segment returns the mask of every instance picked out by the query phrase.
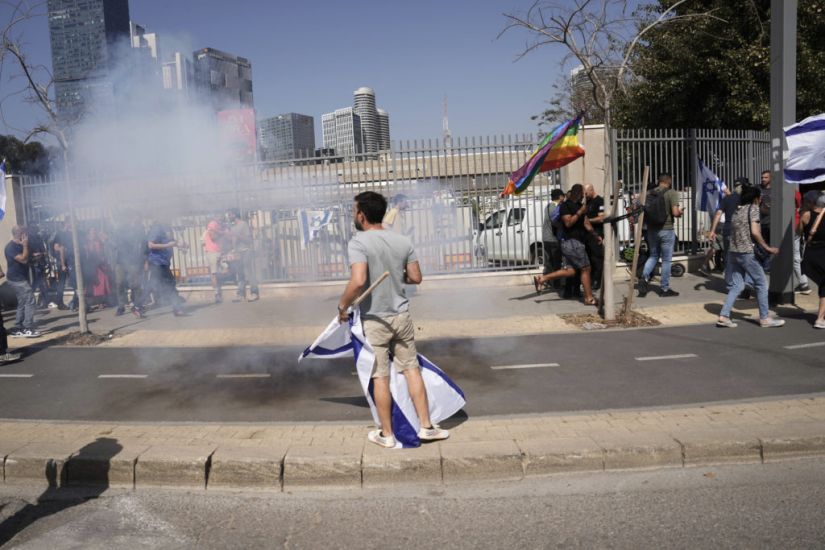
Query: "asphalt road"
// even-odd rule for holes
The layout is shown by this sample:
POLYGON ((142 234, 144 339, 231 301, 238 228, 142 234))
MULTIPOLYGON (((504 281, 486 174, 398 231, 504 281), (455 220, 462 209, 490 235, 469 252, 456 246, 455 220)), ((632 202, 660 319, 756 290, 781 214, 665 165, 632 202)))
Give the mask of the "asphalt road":
POLYGON ((21 491, 5 484, 0 490, 0 540, 20 549, 199 548, 413 548, 417 549, 556 548, 822 548, 825 544, 825 463, 821 459, 794 461, 778 464, 721 466, 636 472, 607 472, 538 478, 520 482, 476 482, 463 486, 400 487, 384 490, 327 491, 320 493, 224 493, 212 491, 106 491, 88 500, 71 490, 21 491))
MULTIPOLYGON (((423 342, 418 350, 445 370, 460 385, 467 397, 466 412, 469 416, 661 406, 825 392, 825 332, 815 331, 806 320, 792 318, 784 328, 764 329, 745 321, 736 330, 705 326, 507 338, 463 339, 423 342)), ((288 421, 370 420, 350 359, 297 361, 299 348, 126 349, 46 347, 32 350, 21 362, 0 368, 0 418, 129 421, 288 421)))

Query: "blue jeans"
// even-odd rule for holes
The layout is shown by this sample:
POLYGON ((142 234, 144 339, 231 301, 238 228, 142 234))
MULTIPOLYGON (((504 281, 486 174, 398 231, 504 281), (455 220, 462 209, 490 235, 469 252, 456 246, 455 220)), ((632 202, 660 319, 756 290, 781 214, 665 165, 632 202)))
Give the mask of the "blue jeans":
POLYGON ((730 269, 730 283, 725 303, 720 313, 721 317, 729 317, 735 301, 744 288, 746 279, 752 282, 756 295, 760 319, 766 319, 769 314, 767 280, 762 266, 756 259, 754 253, 744 253, 728 252, 728 258, 730 269))
POLYGON ((643 278, 648 281, 660 258, 662 259, 661 282, 661 290, 666 292, 669 288, 672 258, 675 242, 675 231, 672 229, 666 229, 654 230, 648 229, 648 242, 650 254, 644 266, 643 274, 643 278))
POLYGON ((34 294, 31 286, 28 281, 13 281, 9 280, 8 283, 14 290, 17 298, 17 305, 15 323, 15 328, 30 329, 35 330, 34 319, 35 305, 34 294))

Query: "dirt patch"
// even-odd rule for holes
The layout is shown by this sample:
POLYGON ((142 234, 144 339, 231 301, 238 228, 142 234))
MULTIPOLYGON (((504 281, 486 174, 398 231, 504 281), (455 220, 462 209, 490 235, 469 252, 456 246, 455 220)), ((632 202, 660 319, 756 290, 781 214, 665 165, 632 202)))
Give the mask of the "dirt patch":
POLYGON ((563 314, 559 316, 567 323, 582 329, 589 330, 612 328, 629 328, 650 327, 662 325, 659 321, 651 317, 636 311, 631 311, 628 315, 618 314, 616 321, 605 321, 601 316, 596 313, 584 314, 563 314))
POLYGON ((65 345, 80 346, 95 346, 112 339, 107 335, 102 335, 89 333, 71 332, 57 339, 54 343, 65 345))

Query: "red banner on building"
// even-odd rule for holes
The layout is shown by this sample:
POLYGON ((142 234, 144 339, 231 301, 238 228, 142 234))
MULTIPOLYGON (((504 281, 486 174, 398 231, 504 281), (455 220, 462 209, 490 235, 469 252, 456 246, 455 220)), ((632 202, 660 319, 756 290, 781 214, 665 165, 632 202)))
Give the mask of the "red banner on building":
POLYGON ((257 145, 255 115, 254 109, 232 109, 217 112, 217 117, 221 135, 222 145, 229 154, 230 158, 239 162, 254 162, 256 158, 257 145))

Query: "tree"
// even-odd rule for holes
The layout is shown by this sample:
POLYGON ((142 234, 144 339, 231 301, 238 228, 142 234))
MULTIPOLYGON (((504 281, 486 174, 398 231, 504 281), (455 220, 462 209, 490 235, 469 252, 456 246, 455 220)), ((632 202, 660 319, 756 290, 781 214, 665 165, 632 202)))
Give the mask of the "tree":
POLYGON ((46 15, 42 12, 43 2, 33 3, 21 0, 15 4, 8 3, 12 8, 10 17, 0 36, 0 80, 17 81, 22 82, 16 89, 0 99, 0 117, 5 121, 3 114, 3 105, 6 99, 16 96, 22 96, 24 100, 38 108, 43 116, 43 120, 28 131, 24 142, 28 142, 34 136, 46 134, 55 138, 61 150, 69 211, 69 216, 74 254, 74 265, 79 305, 79 331, 84 334, 89 332, 86 316, 85 286, 82 273, 79 242, 74 204, 74 197, 68 161, 70 122, 58 116, 56 104, 50 95, 52 84, 51 73, 44 67, 35 65, 29 62, 24 51, 22 35, 18 30, 21 23, 46 15))
POLYGON ((8 135, 0 135, 0 158, 5 158, 9 164, 9 172, 14 172, 32 175, 46 175, 49 171, 49 164, 50 154, 48 150, 42 143, 35 141, 23 142, 14 136, 8 135))
MULTIPOLYGON (((671 24, 654 27, 634 52, 631 62, 636 79, 617 105, 616 122, 623 127, 654 128, 691 128, 768 129, 770 121, 770 0, 693 0, 677 3, 670 0, 662 0, 643 7, 641 25, 656 18, 667 9, 681 17, 699 14, 711 9, 716 17, 683 19, 677 17, 671 24)), ((822 111, 825 99, 825 4, 815 0, 800 0, 798 9, 797 110, 800 119, 822 111)))
MULTIPOLYGON (((615 198, 618 194, 617 183, 612 174, 610 139, 615 96, 626 92, 629 75, 630 61, 635 54, 636 49, 649 32, 681 18, 695 18, 701 14, 677 15, 674 10, 688 0, 679 0, 642 24, 631 8, 629 0, 573 0, 559 4, 542 0, 536 0, 525 14, 503 14, 508 23, 500 35, 513 29, 527 31, 529 38, 518 59, 544 47, 564 48, 567 52, 563 64, 572 60, 578 63, 592 86, 593 101, 604 113, 605 136, 604 183, 607 217, 615 215, 615 198)), ((616 317, 612 268, 615 264, 614 232, 606 229, 604 263, 602 291, 602 312, 605 319, 613 321, 616 317)))

